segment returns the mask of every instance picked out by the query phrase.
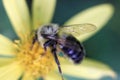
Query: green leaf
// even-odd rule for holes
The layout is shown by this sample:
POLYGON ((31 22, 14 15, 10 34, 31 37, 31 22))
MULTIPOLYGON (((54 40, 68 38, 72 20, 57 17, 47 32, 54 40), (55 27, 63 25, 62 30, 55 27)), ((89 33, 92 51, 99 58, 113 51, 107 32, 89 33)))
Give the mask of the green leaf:
POLYGON ((34 0, 33 3, 32 11, 33 13, 33 25, 34 29, 35 29, 41 25, 44 24, 50 23, 53 16, 54 11, 56 2, 56 0, 34 0))
POLYGON ((7 13, 12 25, 13 25, 13 27, 15 31, 20 38, 20 39, 24 40, 22 39, 26 39, 27 36, 30 35, 31 30, 30 25, 30 18, 28 8, 26 4, 26 0, 3 0, 3 3, 7 13))
POLYGON ((87 9, 79 13, 74 16, 69 20, 65 23, 65 25, 78 24, 89 23, 94 25, 98 28, 96 30, 92 32, 81 36, 80 34, 80 36, 76 36, 77 39, 81 41, 84 41, 93 35, 97 32, 103 27, 104 27, 107 22, 109 21, 112 16, 114 12, 114 7, 110 4, 100 4, 102 5, 98 5, 87 9))

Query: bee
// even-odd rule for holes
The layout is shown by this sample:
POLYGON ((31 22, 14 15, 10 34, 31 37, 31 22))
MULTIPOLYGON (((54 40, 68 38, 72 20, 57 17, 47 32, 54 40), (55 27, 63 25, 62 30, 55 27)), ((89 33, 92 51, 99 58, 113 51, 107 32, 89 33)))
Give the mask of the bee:
POLYGON ((97 27, 92 24, 86 23, 84 24, 80 24, 70 25, 64 26, 60 26, 57 24, 49 24, 40 26, 36 31, 35 35, 33 39, 32 45, 35 45, 33 44, 37 41, 41 44, 43 45, 45 52, 47 49, 47 47, 50 47, 52 53, 54 57, 56 63, 58 67, 59 73, 61 74, 62 78, 62 80, 63 80, 62 69, 61 71, 60 63, 57 56, 57 50, 58 52, 57 47, 63 52, 64 56, 65 55, 69 58, 75 63, 77 64, 81 62, 85 56, 86 52, 85 54, 85 48, 84 50, 82 43, 81 45, 80 41, 77 40, 76 36, 80 36, 82 34, 94 31, 96 28, 97 27))

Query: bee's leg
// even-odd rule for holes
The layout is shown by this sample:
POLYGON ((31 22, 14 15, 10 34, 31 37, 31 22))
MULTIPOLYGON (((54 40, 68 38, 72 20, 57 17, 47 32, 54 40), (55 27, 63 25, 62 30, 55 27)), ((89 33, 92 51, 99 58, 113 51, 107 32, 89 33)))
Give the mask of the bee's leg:
POLYGON ((54 44, 52 50, 52 52, 54 56, 56 63, 58 67, 59 72, 62 78, 62 80, 64 80, 62 73, 61 66, 60 68, 60 63, 56 53, 56 44, 54 44))
POLYGON ((31 49, 32 49, 34 44, 35 44, 36 41, 38 41, 37 34, 35 34, 34 38, 33 36, 32 44, 30 48, 31 49))
POLYGON ((54 42, 51 40, 46 41, 43 45, 44 47, 45 52, 46 51, 48 46, 49 46, 54 42))

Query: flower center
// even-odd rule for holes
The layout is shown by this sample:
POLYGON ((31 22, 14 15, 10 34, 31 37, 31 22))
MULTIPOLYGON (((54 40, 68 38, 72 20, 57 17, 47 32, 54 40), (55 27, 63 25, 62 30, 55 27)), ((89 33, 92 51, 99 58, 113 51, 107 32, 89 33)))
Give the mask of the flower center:
POLYGON ((54 70, 54 64, 55 64, 53 56, 51 52, 50 53, 50 49, 47 49, 47 51, 43 51, 45 50, 40 46, 41 45, 37 42, 34 44, 32 50, 31 48, 30 50, 31 44, 32 46, 31 41, 27 41, 29 42, 26 42, 20 46, 19 46, 20 44, 19 42, 18 46, 21 48, 19 48, 20 50, 18 54, 17 55, 17 59, 20 60, 21 64, 25 70, 25 72, 27 72, 34 76, 35 77, 45 76, 48 72, 49 73, 53 68, 54 70))

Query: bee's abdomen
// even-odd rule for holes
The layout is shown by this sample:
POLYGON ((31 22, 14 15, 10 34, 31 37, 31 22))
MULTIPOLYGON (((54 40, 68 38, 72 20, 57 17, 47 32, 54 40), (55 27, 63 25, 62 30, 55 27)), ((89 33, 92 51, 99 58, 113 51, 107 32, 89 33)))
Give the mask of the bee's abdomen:
POLYGON ((74 63, 80 63, 82 60, 84 56, 84 52, 80 50, 79 51, 73 50, 75 49, 70 49, 67 47, 63 46, 62 50, 64 53, 66 55, 73 60, 74 63))
POLYGON ((85 55, 85 51, 83 47, 77 39, 76 39, 72 36, 68 36, 66 39, 66 44, 62 45, 61 45, 60 49, 61 48, 65 55, 66 55, 71 59, 72 59, 74 63, 80 63, 83 59, 85 55))

